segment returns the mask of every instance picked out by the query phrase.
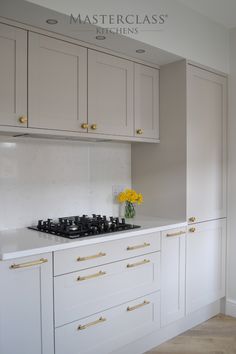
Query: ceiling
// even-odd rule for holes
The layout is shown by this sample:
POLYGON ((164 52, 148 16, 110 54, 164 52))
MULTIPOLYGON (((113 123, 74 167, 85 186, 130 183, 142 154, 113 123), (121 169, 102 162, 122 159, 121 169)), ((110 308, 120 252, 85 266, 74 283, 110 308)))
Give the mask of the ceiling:
POLYGON ((175 0, 185 5, 194 10, 229 29, 236 27, 236 0, 175 0))

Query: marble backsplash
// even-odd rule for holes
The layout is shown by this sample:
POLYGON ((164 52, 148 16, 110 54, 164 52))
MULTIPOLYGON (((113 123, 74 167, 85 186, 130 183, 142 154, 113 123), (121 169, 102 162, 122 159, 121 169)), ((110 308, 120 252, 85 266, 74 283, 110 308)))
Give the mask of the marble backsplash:
POLYGON ((125 143, 91 142, 71 142, 67 141, 25 138, 12 138, 0 137, 0 230, 24 227, 32 224, 41 218, 52 218, 60 216, 99 213, 110 215, 119 215, 119 206, 115 201, 112 195, 112 185, 123 185, 129 187, 131 183, 131 145, 125 143))

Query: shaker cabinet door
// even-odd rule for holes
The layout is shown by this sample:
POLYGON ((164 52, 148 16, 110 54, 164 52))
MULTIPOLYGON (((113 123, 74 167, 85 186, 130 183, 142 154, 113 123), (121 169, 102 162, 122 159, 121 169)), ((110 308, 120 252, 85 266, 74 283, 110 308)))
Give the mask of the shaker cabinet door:
POLYGON ((51 253, 39 255, 0 262, 0 277, 1 281, 0 308, 0 354, 54 354, 53 319, 52 258, 51 253))
POLYGON ((226 93, 226 78, 199 68, 189 65, 188 68, 188 98, 187 105, 188 109, 187 118, 187 199, 187 210, 189 221, 193 220, 199 222, 221 218, 226 216, 226 108, 227 104, 226 93))
POLYGON ((92 50, 88 50, 88 112, 89 132, 93 133, 108 134, 112 135, 129 136, 133 136, 133 71, 134 63, 117 57, 92 50))
POLYGON ((174 229, 163 232, 161 240, 162 245, 161 256, 161 271, 162 275, 161 288, 161 327, 165 326, 185 316, 185 263, 186 241, 186 231, 185 227, 180 229, 174 229))
POLYGON ((134 88, 135 88, 134 95, 135 119, 134 136, 142 138, 152 138, 159 139, 159 70, 143 65, 139 64, 135 64, 135 79, 134 88))
POLYGON ((70 131, 87 131, 80 126, 87 123, 87 49, 82 47, 59 40, 34 33, 29 33, 29 118, 29 127, 70 131))
POLYGON ((226 219, 200 223, 190 227, 187 237, 187 248, 186 253, 187 257, 186 262, 186 307, 187 313, 193 312, 225 296, 226 243, 226 219))
POLYGON ((0 125, 15 126, 20 126, 27 127, 27 31, 6 25, 0 23, 0 108, 0 125))

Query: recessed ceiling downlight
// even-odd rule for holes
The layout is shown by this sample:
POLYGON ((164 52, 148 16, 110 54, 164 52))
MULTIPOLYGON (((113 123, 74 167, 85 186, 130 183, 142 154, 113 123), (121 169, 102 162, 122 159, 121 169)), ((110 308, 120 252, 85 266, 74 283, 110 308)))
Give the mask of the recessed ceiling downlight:
POLYGON ((58 23, 59 22, 55 19, 47 19, 46 22, 47 23, 51 25, 54 25, 58 23))
POLYGON ((140 53, 145 53, 145 50, 143 49, 138 49, 137 48, 136 53, 142 54, 140 53))
POLYGON ((98 40, 104 40, 107 38, 105 36, 101 35, 97 35, 96 38, 98 40))

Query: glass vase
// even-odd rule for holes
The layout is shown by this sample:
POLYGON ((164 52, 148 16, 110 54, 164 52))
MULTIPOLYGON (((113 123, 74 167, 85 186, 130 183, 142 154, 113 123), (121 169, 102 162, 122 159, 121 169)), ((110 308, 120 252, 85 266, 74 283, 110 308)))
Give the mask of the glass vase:
POLYGON ((135 213, 135 208, 133 203, 126 201, 125 206, 125 218, 134 218, 136 211, 135 213))

